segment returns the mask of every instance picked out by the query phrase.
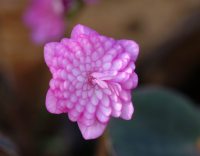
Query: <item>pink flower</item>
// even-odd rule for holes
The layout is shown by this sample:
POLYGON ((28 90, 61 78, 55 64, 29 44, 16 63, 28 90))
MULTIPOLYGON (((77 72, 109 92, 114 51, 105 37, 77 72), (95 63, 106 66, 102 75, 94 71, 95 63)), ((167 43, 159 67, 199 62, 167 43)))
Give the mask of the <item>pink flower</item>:
POLYGON ((62 0, 32 0, 30 5, 25 13, 24 20, 27 26, 31 29, 32 33, 32 38, 34 42, 39 43, 45 43, 53 40, 58 39, 63 36, 65 30, 64 11, 65 8, 62 0))
POLYGON ((126 120, 130 120, 134 110, 131 100, 131 90, 137 86, 138 78, 135 72, 135 62, 138 56, 139 48, 135 42, 130 40, 115 40, 112 38, 106 37, 83 25, 76 25, 72 32, 70 40, 66 38, 58 42, 49 43, 45 45, 44 52, 45 61, 49 68, 53 76, 50 82, 50 88, 48 91, 46 98, 46 106, 48 111, 56 114, 67 113, 70 120, 74 122, 77 122, 82 134, 85 139, 94 139, 101 136, 111 116, 116 117, 120 117, 126 120))

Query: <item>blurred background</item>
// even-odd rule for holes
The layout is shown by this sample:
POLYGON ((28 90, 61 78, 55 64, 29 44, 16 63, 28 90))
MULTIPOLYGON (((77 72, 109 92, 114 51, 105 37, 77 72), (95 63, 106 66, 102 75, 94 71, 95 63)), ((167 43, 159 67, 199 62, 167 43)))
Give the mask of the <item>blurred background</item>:
POLYGON ((148 155, 155 156, 200 156, 200 114, 199 110, 200 94, 200 0, 100 0, 96 3, 91 5, 85 5, 77 9, 75 15, 66 16, 67 26, 65 37, 69 37, 70 32, 75 24, 80 23, 88 26, 96 30, 100 33, 118 39, 134 39, 140 46, 140 55, 136 64, 139 77, 139 87, 133 93, 133 100, 135 107, 135 113, 132 121, 125 122, 118 120, 112 120, 105 134, 98 139, 90 141, 83 140, 76 124, 70 122, 66 115, 52 115, 47 112, 45 106, 45 98, 50 78, 50 74, 43 58, 43 45, 37 45, 33 43, 30 37, 30 31, 24 24, 22 19, 24 12, 29 4, 27 0, 1 0, 0 3, 0 156, 114 156, 144 156, 148 155))

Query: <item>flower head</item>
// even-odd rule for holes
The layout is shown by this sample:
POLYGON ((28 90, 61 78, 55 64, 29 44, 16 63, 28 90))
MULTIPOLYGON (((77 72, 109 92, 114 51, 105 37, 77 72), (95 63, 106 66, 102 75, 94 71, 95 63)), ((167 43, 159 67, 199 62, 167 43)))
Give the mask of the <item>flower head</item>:
POLYGON ((25 13, 24 20, 27 26, 31 29, 32 33, 32 38, 34 42, 39 43, 45 43, 59 38, 63 36, 65 29, 64 13, 65 9, 64 5, 62 0, 32 0, 30 5, 25 13))
POLYGON ((76 25, 72 31, 70 39, 65 38, 59 42, 49 43, 45 45, 44 52, 45 61, 49 68, 53 76, 50 82, 50 88, 48 91, 46 98, 46 106, 48 111, 56 114, 67 113, 70 120, 74 122, 77 122, 82 134, 85 139, 94 139, 100 136, 103 132, 111 117, 120 117, 126 120, 130 120, 134 110, 131 100, 131 90, 137 86, 138 78, 135 72, 135 62, 138 56, 139 48, 135 42, 130 40, 115 40, 112 38, 106 37, 87 27, 82 25, 76 25))

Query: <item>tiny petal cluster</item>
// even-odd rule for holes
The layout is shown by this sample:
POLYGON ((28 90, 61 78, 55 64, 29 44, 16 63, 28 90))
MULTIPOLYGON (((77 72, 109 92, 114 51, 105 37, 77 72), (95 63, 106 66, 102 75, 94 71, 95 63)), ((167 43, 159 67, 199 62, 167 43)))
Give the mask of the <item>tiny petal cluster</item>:
POLYGON ((65 9, 64 5, 62 0, 32 0, 29 7, 27 9, 25 13, 24 20, 25 24, 31 29, 32 33, 32 38, 34 42, 39 44, 44 43, 58 39, 62 37, 64 33, 65 29, 64 13, 65 9))
POLYGON ((73 122, 77 122, 83 137, 86 139, 94 139, 102 135, 111 117, 120 117, 126 120, 130 120, 134 111, 133 105, 131 101, 131 90, 137 86, 138 80, 137 74, 135 72, 135 64, 139 51, 139 47, 134 41, 128 40, 117 40, 101 35, 95 31, 83 25, 76 25, 71 34, 71 38, 65 38, 60 41, 62 42, 55 42, 46 44, 44 48, 44 55, 45 61, 52 74, 52 78, 50 81, 50 87, 47 93, 46 100, 46 107, 49 112, 54 114, 67 113, 69 118, 73 122))

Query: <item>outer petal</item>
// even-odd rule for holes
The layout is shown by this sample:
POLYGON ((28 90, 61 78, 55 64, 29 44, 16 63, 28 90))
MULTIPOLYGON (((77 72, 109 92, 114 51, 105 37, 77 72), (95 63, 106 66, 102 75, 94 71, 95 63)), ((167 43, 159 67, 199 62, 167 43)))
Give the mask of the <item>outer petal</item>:
POLYGON ((46 97, 46 107, 49 112, 55 114, 60 114, 64 112, 60 109, 59 110, 57 103, 58 105, 58 100, 55 96, 51 90, 48 90, 46 97))
POLYGON ((51 65, 55 55, 56 51, 56 46, 60 44, 56 42, 52 42, 47 44, 46 44, 44 48, 44 58, 47 65, 50 66, 51 65))
POLYGON ((86 126, 80 122, 78 122, 78 125, 82 134, 82 136, 85 137, 83 138, 87 140, 91 139, 95 139, 102 135, 102 133, 103 133, 105 129, 107 124, 101 123, 97 121, 92 125, 90 126, 86 126))
POLYGON ((121 103, 123 103, 126 102, 124 103, 131 102, 131 91, 129 90, 123 90, 125 89, 121 90, 119 97, 120 97, 120 98, 123 102, 121 103))
POLYGON ((99 34, 95 31, 91 29, 90 28, 80 24, 76 25, 73 29, 71 33, 71 38, 76 39, 78 37, 80 37, 78 36, 83 34, 86 35, 91 35, 92 34, 96 35, 99 34))
POLYGON ((130 120, 132 117, 134 110, 133 105, 131 102, 127 104, 123 104, 121 112, 121 116, 120 117, 125 120, 130 120))
POLYGON ((139 47, 137 43, 131 40, 119 40, 118 43, 120 43, 123 47, 125 50, 126 53, 127 51, 130 55, 132 60, 135 62, 138 56, 139 52, 139 47))
POLYGON ((128 80, 122 83, 122 87, 125 89, 133 89, 137 87, 138 83, 138 77, 136 73, 132 73, 128 80))

